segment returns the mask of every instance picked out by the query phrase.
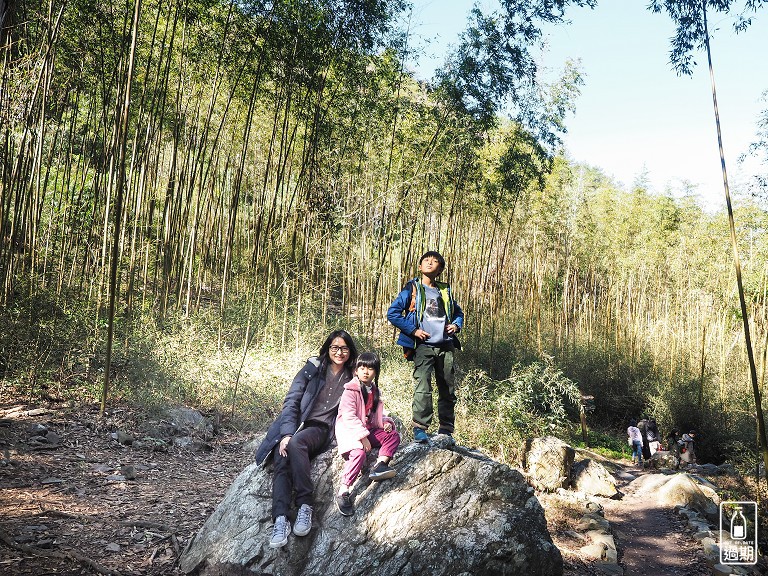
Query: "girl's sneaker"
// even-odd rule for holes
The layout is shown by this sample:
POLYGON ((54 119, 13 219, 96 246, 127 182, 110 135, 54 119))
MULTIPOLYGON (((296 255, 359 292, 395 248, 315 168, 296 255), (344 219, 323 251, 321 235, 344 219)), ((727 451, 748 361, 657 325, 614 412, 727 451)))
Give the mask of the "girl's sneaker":
POLYGON ((371 471, 369 475, 369 479, 373 481, 379 481, 391 478, 396 475, 396 470, 392 468, 382 461, 379 461, 376 465, 371 471))
POLYGON ((354 508, 351 501, 350 495, 347 491, 341 494, 337 494, 335 500, 338 508, 341 514, 345 516, 351 516, 354 512, 354 508))

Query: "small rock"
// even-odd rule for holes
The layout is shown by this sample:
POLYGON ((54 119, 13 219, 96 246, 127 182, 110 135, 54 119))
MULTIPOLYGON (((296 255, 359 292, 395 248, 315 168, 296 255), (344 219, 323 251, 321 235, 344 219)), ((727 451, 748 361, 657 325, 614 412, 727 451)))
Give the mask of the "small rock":
POLYGON ((29 424, 31 425, 27 428, 29 433, 34 436, 44 436, 48 433, 48 428, 44 425, 37 423, 33 424, 29 424))
POLYGON ((130 480, 134 480, 137 475, 135 467, 131 465, 125 465, 120 468, 120 473, 125 479, 130 480))
POLYGON ((580 555, 589 559, 596 560, 600 560, 604 558, 605 547, 601 544, 589 544, 591 545, 584 546, 579 549, 580 555))
POLYGON ((593 530, 588 532, 587 531, 587 535, 592 542, 598 544, 604 545, 607 549, 616 550, 616 545, 613 536, 601 531, 593 530))
POLYGON ((134 440, 133 436, 121 431, 116 432, 111 434, 113 439, 117 440, 119 444, 125 445, 129 445, 133 444, 134 440))
POLYGON ((586 502, 585 508, 587 512, 596 513, 603 515, 604 511, 603 506, 598 503, 593 501, 586 502))
POLYGON ((54 544, 54 540, 52 539, 47 538, 47 539, 40 540, 35 543, 36 548, 46 549, 50 549, 52 548, 54 544))
POLYGON ((126 480, 125 476, 121 475, 109 475, 111 476, 107 476, 106 481, 111 482, 123 482, 126 480))
POLYGON ((62 479, 53 477, 42 479, 41 484, 45 485, 54 484, 58 484, 66 482, 62 479))
POLYGON ((58 434, 54 433, 56 432, 49 431, 45 436, 47 442, 51 444, 60 444, 61 440, 58 434))
POLYGON ((730 566, 721 564, 716 564, 712 566, 712 572, 713 576, 725 576, 733 574, 732 568, 730 566))
POLYGON ((121 548, 119 544, 115 543, 108 543, 105 547, 106 550, 110 552, 120 552, 121 548))
POLYGON ((27 534, 23 534, 21 535, 15 536, 13 540, 17 543, 21 544, 25 544, 30 543, 34 540, 34 536, 27 534))
POLYGON ((610 525, 608 521, 601 517, 596 517, 592 515, 584 515, 576 527, 577 530, 586 531, 599 529, 610 530, 610 525))

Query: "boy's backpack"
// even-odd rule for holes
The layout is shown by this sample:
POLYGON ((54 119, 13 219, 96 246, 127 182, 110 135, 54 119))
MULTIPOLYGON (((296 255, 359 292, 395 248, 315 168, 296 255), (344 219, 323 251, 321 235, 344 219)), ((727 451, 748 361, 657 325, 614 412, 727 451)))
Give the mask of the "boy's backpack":
MULTIPOLYGON (((414 312, 416 309, 416 290, 417 290, 415 281, 411 281, 411 298, 409 306, 407 312, 414 312)), ((415 353, 415 347, 413 348, 403 346, 403 350, 404 356, 407 361, 412 361, 415 353)))

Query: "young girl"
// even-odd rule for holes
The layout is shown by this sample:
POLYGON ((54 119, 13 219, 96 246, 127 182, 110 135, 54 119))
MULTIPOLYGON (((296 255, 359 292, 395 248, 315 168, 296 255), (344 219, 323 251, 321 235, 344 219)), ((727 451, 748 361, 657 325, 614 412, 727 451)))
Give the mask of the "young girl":
POLYGON ((377 383, 381 363, 374 353, 361 353, 355 364, 355 377, 345 385, 340 402, 335 428, 339 454, 345 459, 340 490, 336 498, 336 502, 340 512, 347 516, 352 515, 354 511, 350 497, 350 488, 361 471, 366 459, 366 454, 374 447, 380 447, 378 459, 369 476, 371 480, 378 481, 393 477, 397 472, 388 465, 401 440, 392 419, 383 415, 383 407, 377 383))

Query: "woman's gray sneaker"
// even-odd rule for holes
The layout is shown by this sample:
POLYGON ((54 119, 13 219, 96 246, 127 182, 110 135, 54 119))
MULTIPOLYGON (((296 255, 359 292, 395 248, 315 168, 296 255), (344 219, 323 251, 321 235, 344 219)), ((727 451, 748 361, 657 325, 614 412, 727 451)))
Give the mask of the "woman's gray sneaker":
POLYGON ((312 507, 304 503, 299 509, 293 531, 296 536, 305 536, 310 532, 312 525, 312 507))
POLYGON ((273 548, 278 548, 287 544, 289 534, 291 530, 291 526, 290 523, 285 516, 278 516, 275 521, 273 528, 272 536, 270 541, 269 546, 273 548))

